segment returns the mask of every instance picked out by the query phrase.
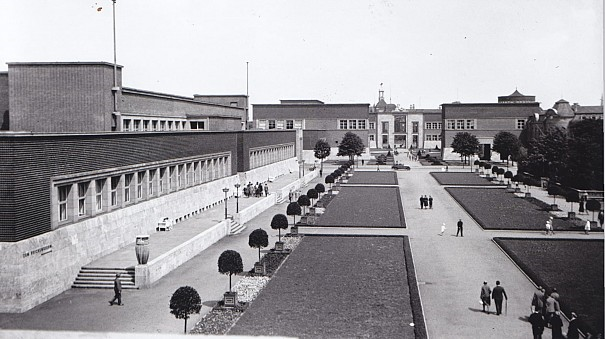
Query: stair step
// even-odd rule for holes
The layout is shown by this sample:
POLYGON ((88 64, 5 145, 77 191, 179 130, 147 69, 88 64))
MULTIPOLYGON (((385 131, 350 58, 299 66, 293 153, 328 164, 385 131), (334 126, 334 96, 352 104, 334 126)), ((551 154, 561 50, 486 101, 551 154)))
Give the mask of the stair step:
MULTIPOLYGON (((90 284, 82 284, 74 283, 71 288, 79 288, 98 289, 113 289, 113 285, 90 284)), ((122 289, 130 289, 128 290, 139 289, 134 285, 128 285, 124 286, 123 284, 122 289)))
MULTIPOLYGON (((79 274, 76 278, 76 281, 80 280, 85 281, 102 281, 113 282, 115 279, 115 277, 107 277, 91 276, 83 275, 79 274)), ((134 276, 126 276, 128 277, 121 276, 119 281, 123 282, 134 281, 134 276)))
MULTIPOLYGON (((113 281, 109 282, 109 281, 86 280, 80 280, 76 279, 75 284, 80 284, 89 285, 93 284, 94 285, 108 285, 113 287, 113 281)), ((121 281, 122 285, 134 285, 134 281, 121 281)))

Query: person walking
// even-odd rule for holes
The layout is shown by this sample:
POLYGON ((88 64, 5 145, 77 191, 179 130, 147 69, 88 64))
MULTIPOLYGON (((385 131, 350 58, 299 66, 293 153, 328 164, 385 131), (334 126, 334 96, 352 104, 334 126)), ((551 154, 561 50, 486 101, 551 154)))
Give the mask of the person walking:
POLYGON ((265 182, 264 187, 265 196, 268 196, 269 194, 269 188, 267 182, 266 184, 265 182))
POLYGON ((556 312, 560 311, 558 301, 551 295, 550 295, 546 298, 545 305, 545 321, 548 325, 549 324, 551 319, 555 314, 556 312))
POLYGON ((577 315, 575 312, 571 312, 571 318, 568 325, 567 338, 568 339, 579 339, 578 325, 577 320, 577 315))
POLYGON ((115 278, 114 281, 114 298, 110 301, 109 302, 112 307, 117 299, 117 305, 118 305, 122 306, 121 297, 122 288, 120 278, 120 273, 117 273, 115 278))
POLYGON ((553 217, 551 216, 549 216, 549 218, 546 222, 546 235, 550 235, 548 234, 554 235, 553 226, 553 217))
POLYGON ((459 233, 460 234, 462 238, 463 236, 463 223, 461 219, 459 219, 457 223, 457 231, 456 236, 457 238, 459 233))
POLYGON ((427 209, 428 209, 428 198, 425 194, 423 198, 424 200, 424 208, 427 209))
POLYGON ((420 204, 422 210, 424 207, 424 200, 423 196, 420 196, 420 204))
POLYGON ((588 235, 591 229, 591 222, 588 220, 587 220, 584 227, 584 231, 585 235, 588 235))
POLYGON ((532 312, 534 311, 538 312, 541 314, 545 313, 544 312, 544 293, 545 289, 540 286, 538 286, 536 291, 534 293, 532 299, 531 306, 532 312))
POLYGON ((550 320, 550 323, 552 327, 552 339, 564 339, 562 332, 563 323, 561 318, 559 314, 561 313, 557 310, 550 320))
POLYGON ((492 292, 491 289, 488 284, 487 281, 484 281, 483 285, 481 288, 480 298, 482 303, 483 308, 483 312, 489 313, 489 309, 491 304, 491 300, 490 297, 492 292))
POLYGON ((433 200, 432 196, 429 195, 428 200, 429 208, 432 209, 433 205, 433 200))
POLYGON ((500 284, 500 280, 496 280, 496 287, 493 289, 492 294, 492 299, 494 300, 496 308, 496 315, 500 315, 502 312, 502 304, 503 298, 508 299, 506 293, 504 289, 500 284))
POLYGON ((446 229, 445 223, 442 223, 441 229, 439 235, 442 236, 443 236, 444 233, 446 229))
POLYGON ((544 330, 544 321, 543 317, 541 313, 537 311, 533 311, 528 320, 532 326, 533 339, 542 339, 542 335, 544 330))
POLYGON ((600 224, 600 227, 603 228, 604 220, 605 222, 604 218, 605 219, 603 210, 601 210, 598 215, 598 219, 600 224))

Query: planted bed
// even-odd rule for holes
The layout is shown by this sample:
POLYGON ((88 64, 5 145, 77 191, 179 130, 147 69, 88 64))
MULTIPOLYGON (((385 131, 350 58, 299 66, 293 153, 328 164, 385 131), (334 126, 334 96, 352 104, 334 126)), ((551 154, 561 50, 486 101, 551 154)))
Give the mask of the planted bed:
POLYGON ((475 173, 467 172, 432 172, 430 173, 440 185, 453 185, 476 186, 483 186, 496 185, 496 182, 490 181, 485 178, 479 176, 475 173))
POLYGON ((426 334, 409 248, 406 237, 328 236, 306 236, 257 298, 250 306, 231 330, 229 335, 275 335, 305 338, 424 338, 426 334))
POLYGON ((375 171, 371 172, 365 171, 356 171, 352 177, 348 180, 348 184, 368 184, 391 185, 397 185, 397 180, 396 173, 392 171, 375 171))
POLYGON ((582 331, 588 330, 594 335, 598 332, 603 334, 604 304, 603 278, 604 272, 604 244, 602 240, 557 239, 543 239, 493 238, 496 242, 512 259, 536 284, 549 289, 556 288, 560 294, 560 306, 569 319, 572 311, 578 314, 582 331))

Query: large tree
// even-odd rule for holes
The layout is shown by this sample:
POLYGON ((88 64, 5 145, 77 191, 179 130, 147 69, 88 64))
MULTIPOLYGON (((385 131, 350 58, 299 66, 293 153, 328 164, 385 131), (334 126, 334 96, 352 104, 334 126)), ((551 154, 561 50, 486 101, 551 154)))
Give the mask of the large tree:
POLYGON ((471 134, 467 132, 458 132, 454 137, 451 146, 454 152, 460 154, 464 164, 466 162, 468 157, 477 153, 479 149, 479 142, 476 136, 471 134))
POLYGON ((517 136, 509 132, 501 131, 494 136, 493 144, 492 149, 500 154, 500 160, 506 160, 508 169, 509 157, 519 154, 520 142, 517 136))
POLYGON ((587 119, 570 123, 568 130, 568 143, 567 170, 563 179, 563 184, 580 189, 590 189, 603 190, 604 179, 603 166, 604 160, 603 156, 604 152, 603 125, 602 120, 597 120, 587 119))
POLYGON ((320 159, 320 173, 323 173, 323 159, 327 158, 330 155, 331 149, 330 145, 323 139, 318 139, 314 147, 314 156, 319 159, 320 159))
POLYGON ((347 132, 344 136, 342 140, 339 145, 339 149, 337 155, 338 156, 348 156, 350 160, 353 160, 355 155, 360 156, 364 152, 365 146, 362 139, 356 134, 351 132, 347 132))
POLYGON ((178 319, 185 319, 184 333, 186 334, 187 320, 190 314, 195 314, 199 313, 202 305, 201 303, 201 299, 197 291, 193 288, 189 286, 185 286, 177 289, 172 296, 170 300, 170 313, 174 315, 178 319))
POLYGON ((560 176, 565 174, 567 158, 567 135, 564 129, 556 127, 551 127, 541 135, 534 139, 528 150, 528 157, 520 166, 522 171, 528 172, 537 177, 547 177, 557 181, 560 176))

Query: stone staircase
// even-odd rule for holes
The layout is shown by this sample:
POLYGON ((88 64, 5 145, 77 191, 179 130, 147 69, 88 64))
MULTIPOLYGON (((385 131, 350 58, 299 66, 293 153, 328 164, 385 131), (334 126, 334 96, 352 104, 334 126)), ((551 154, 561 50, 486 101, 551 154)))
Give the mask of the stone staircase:
POLYGON ((72 288, 85 288, 108 289, 113 289, 113 283, 117 273, 121 274, 120 279, 123 289, 138 289, 135 285, 135 271, 134 267, 126 268, 112 268, 90 267, 82 267, 76 278, 75 282, 72 284, 72 288))
POLYGON ((238 223, 232 219, 230 220, 229 231, 229 235, 235 235, 241 233, 246 227, 247 226, 238 223))

